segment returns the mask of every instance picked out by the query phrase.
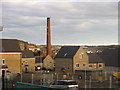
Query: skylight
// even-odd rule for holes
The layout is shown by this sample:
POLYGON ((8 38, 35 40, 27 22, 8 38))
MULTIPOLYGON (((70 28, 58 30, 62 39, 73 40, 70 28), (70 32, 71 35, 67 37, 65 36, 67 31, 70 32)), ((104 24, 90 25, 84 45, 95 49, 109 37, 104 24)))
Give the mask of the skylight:
POLYGON ((64 56, 67 56, 67 53, 65 53, 64 56))

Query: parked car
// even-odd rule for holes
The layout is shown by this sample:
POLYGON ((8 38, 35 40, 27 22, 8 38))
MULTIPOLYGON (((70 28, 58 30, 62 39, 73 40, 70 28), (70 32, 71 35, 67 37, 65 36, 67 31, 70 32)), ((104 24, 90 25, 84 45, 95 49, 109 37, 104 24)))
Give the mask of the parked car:
POLYGON ((59 81, 55 81, 51 86, 50 84, 51 87, 62 88, 70 89, 74 90, 78 90, 79 87, 77 83, 75 82, 77 81, 71 80, 57 80, 59 81))

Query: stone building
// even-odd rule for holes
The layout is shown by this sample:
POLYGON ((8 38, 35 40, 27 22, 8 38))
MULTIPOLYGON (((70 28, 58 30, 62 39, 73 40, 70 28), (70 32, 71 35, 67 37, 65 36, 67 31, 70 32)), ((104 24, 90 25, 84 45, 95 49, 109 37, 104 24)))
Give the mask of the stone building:
POLYGON ((76 46, 63 46, 58 53, 55 58, 55 69, 56 73, 61 74, 67 74, 67 73, 71 74, 75 74, 76 71, 89 70, 93 71, 94 70, 103 70, 104 68, 104 63, 100 58, 98 55, 92 53, 90 54, 86 53, 86 51, 82 48, 84 47, 76 46))
POLYGON ((0 66, 3 66, 1 65, 6 64, 8 67, 8 71, 12 72, 13 73, 29 72, 33 72, 38 70, 36 69, 42 68, 53 69, 54 67, 54 61, 48 54, 46 57, 36 56, 35 58, 33 52, 28 50, 28 43, 26 42, 15 39, 1 39, 0 42, 1 42, 0 47, 0 66))
POLYGON ((22 58, 21 50, 19 46, 19 42, 15 39, 2 39, 0 40, 2 43, 0 45, 0 58, 2 62, 2 64, 6 64, 8 67, 8 71, 12 72, 13 73, 20 73, 21 71, 21 56, 22 58))
POLYGON ((38 68, 42 69, 40 68, 52 69, 53 71, 54 67, 54 61, 48 54, 46 57, 42 57, 38 56, 34 57, 36 58, 35 61, 35 67, 36 69, 34 70, 38 71, 37 67, 38 68))
POLYGON ((22 51, 22 59, 21 64, 22 62, 21 66, 22 64, 22 72, 35 72, 35 59, 34 55, 32 51, 22 51))
POLYGON ((40 71, 44 66, 43 65, 43 61, 45 57, 36 56, 35 59, 35 71, 40 71))
POLYGON ((0 47, 0 57, 1 63, 0 67, 2 64, 6 64, 8 67, 8 71, 10 71, 12 73, 16 73, 27 72, 25 71, 30 72, 34 72, 35 70, 35 59, 33 54, 32 51, 28 51, 27 48, 27 42, 22 41, 15 39, 1 39, 0 42, 1 42, 0 47))
POLYGON ((44 59, 43 62, 43 66, 47 69, 52 69, 53 71, 54 68, 54 64, 55 66, 54 61, 51 57, 52 56, 47 55, 44 59))
POLYGON ((114 72, 118 72, 120 69, 119 59, 120 53, 120 48, 118 47, 114 48, 109 48, 102 51, 104 52, 98 53, 98 54, 102 59, 105 63, 106 66, 105 67, 104 73, 105 72, 109 74, 113 74, 114 72))

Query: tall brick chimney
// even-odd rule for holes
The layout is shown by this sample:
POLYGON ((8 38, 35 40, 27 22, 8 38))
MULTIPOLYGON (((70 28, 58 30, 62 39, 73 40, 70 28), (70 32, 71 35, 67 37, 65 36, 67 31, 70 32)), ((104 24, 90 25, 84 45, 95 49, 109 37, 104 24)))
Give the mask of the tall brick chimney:
POLYGON ((47 55, 50 55, 51 57, 51 40, 50 27, 50 17, 47 17, 47 55))

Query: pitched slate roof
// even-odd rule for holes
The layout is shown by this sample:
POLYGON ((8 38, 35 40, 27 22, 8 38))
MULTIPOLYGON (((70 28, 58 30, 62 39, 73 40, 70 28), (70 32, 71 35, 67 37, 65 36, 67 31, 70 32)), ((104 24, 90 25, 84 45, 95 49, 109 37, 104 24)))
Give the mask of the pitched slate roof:
POLYGON ((26 50, 28 51, 25 50, 23 51, 22 52, 22 58, 34 58, 34 55, 32 51, 26 50))
POLYGON ((36 58, 35 56, 35 63, 43 63, 43 61, 45 58, 46 57, 41 57, 37 56, 36 58))
POLYGON ((104 63, 104 62, 97 54, 93 53, 87 53, 89 57, 89 63, 104 63))
POLYGON ((72 58, 76 53, 80 47, 81 46, 62 46, 60 50, 56 56, 55 58, 72 58))
POLYGON ((0 39, 0 52, 21 52, 21 51, 18 40, 16 39, 0 39))
POLYGON ((106 66, 119 66, 118 61, 118 56, 120 56, 120 52, 118 52, 118 48, 114 49, 105 49, 102 53, 98 53, 98 54, 102 59, 105 63, 106 66))

